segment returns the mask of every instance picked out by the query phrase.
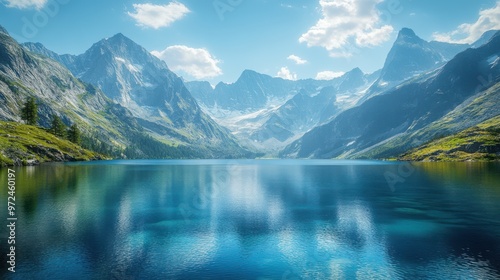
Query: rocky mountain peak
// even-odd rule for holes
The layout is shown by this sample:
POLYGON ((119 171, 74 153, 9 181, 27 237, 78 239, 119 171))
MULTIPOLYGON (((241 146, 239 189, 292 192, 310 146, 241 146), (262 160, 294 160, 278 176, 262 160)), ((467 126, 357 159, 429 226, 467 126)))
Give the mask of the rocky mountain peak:
POLYGON ((2 26, 0 24, 0 33, 3 33, 8 35, 9 34, 7 30, 2 26))
POLYGON ((412 29, 408 28, 402 28, 399 32, 397 39, 395 43, 396 44, 408 43, 413 44, 425 44, 426 42, 415 34, 415 33, 412 29))

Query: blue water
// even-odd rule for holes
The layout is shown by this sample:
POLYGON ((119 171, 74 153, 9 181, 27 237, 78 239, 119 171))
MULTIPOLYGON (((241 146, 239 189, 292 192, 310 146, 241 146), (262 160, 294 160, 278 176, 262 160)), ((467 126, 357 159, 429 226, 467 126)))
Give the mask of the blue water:
MULTIPOLYGON (((2 258, 0 277, 6 279, 328 279, 500 279, 500 163, 423 163, 415 164, 373 161, 271 160, 205 161, 120 161, 42 165, 37 167, 17 168, 16 273, 8 273, 5 260, 7 251, 7 229, 1 229, 0 251, 2 258)), ((6 221, 7 190, 3 188, 0 195, 1 205, 0 220, 6 221)), ((6 169, 0 169, 0 182, 7 182, 6 169)))

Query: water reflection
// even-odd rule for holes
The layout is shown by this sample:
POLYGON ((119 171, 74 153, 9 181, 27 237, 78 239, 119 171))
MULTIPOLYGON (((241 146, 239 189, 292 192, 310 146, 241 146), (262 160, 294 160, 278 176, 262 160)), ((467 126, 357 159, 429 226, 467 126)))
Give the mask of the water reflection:
MULTIPOLYGON (((256 161, 242 164, 202 162, 198 164, 112 164, 50 165, 18 169, 18 200, 22 207, 19 211, 19 256, 23 264, 15 275, 0 275, 9 279, 44 278, 67 278, 69 272, 81 279, 98 278, 141 279, 161 278, 178 279, 206 278, 211 279, 243 278, 304 279, 395 279, 419 278, 434 279, 465 277, 486 279, 499 276, 500 224, 498 220, 500 195, 491 183, 496 181, 498 165, 479 165, 476 172, 472 166, 457 170, 454 165, 431 168, 427 165, 416 165, 416 171, 394 192, 387 186, 383 173, 398 166, 378 164, 335 165, 293 164, 286 162, 263 163, 256 161)), ((0 180, 6 180, 4 169, 0 171, 0 180)), ((0 249, 6 251, 4 241, 0 249)), ((5 202, 5 192, 0 198, 5 202)))

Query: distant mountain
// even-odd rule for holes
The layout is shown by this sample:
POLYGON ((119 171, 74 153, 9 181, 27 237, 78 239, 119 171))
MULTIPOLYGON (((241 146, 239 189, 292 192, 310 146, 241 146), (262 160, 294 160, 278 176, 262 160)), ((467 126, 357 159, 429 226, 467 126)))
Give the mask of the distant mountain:
POLYGON ((27 48, 55 59, 68 67, 76 77, 101 89, 109 98, 130 110, 141 126, 145 128, 157 138, 170 143, 185 145, 206 149, 207 157, 213 157, 242 155, 244 151, 226 129, 221 127, 202 111, 180 78, 168 69, 165 63, 125 36, 120 33, 110 38, 104 39, 96 43, 82 55, 70 57, 60 56, 47 50, 39 44, 24 44, 27 48))
POLYGON ((217 84, 211 95, 207 98, 201 100, 209 106, 217 106, 217 108, 235 111, 252 111, 260 109, 264 107, 274 99, 279 99, 284 100, 297 93, 295 86, 293 81, 276 78, 267 75, 261 74, 251 70, 245 70, 234 84, 221 83, 217 84))
POLYGON ((428 42, 418 37, 412 29, 404 28, 400 30, 397 38, 388 54, 378 80, 370 89, 368 94, 360 101, 364 102, 367 99, 375 95, 382 93, 403 82, 418 75, 439 67, 454 57, 455 55, 469 47, 467 44, 453 44, 441 42, 428 42))
POLYGON ((342 76, 342 80, 339 85, 338 85, 336 90, 339 92, 352 92, 365 85, 370 78, 361 71, 361 69, 356 67, 342 76))
POLYGON ((362 72, 359 68, 355 68, 342 76, 331 80, 315 80, 311 79, 292 81, 275 78, 249 70, 245 70, 234 84, 219 83, 213 90, 207 82, 187 82, 187 86, 204 109, 220 123, 229 128, 243 144, 271 154, 299 137, 312 128, 329 120, 343 109, 353 106, 378 76, 379 72, 367 75, 362 72))
POLYGON ((477 41, 471 44, 471 47, 476 48, 480 47, 485 44, 489 42, 489 40, 500 30, 491 30, 486 32, 477 40, 477 41))
POLYGON ((186 87, 197 101, 200 103, 200 101, 201 101, 203 105, 213 106, 214 104, 214 100, 212 96, 214 89, 210 83, 206 81, 191 81, 187 82, 184 82, 184 83, 186 87))
POLYGON ((76 65, 75 64, 76 57, 77 56, 68 54, 60 55, 46 48, 43 44, 39 43, 38 43, 27 42, 22 44, 23 47, 34 53, 39 54, 43 56, 48 57, 60 63, 66 67, 72 72, 76 71, 75 70, 76 65))
POLYGON ((414 75, 430 69, 445 61, 444 56, 436 50, 426 41, 425 41, 416 35, 413 30, 404 27, 399 33, 397 38, 387 57, 380 76, 380 81, 385 82, 402 81, 414 75))
MULTIPOLYGON (((468 49, 457 55, 440 69, 432 71, 416 80, 397 87, 387 92, 383 95, 375 96, 367 100, 359 106, 345 111, 337 116, 334 120, 307 133, 300 139, 289 145, 280 154, 285 157, 317 157, 322 158, 345 157, 351 157, 356 154, 370 149, 401 134, 409 134, 425 127, 444 116, 478 93, 494 86, 500 78, 500 67, 497 59, 500 54, 500 33, 497 34, 486 44, 476 49, 468 49), (477 77, 488 77, 492 82, 483 85, 477 77)), ((402 35, 412 38, 419 44, 420 40, 414 38, 411 32, 405 31, 402 35)))
POLYGON ((251 134, 250 139, 260 142, 264 142, 270 139, 274 139, 280 142, 285 142, 290 139, 295 137, 299 134, 307 131, 312 127, 316 126, 325 115, 330 116, 334 115, 337 108, 335 104, 336 91, 332 86, 322 88, 317 95, 314 91, 312 94, 303 89, 293 97, 271 114, 268 120, 259 128, 251 134))
POLYGON ((258 129, 251 134, 250 138, 258 142, 263 142, 273 138, 282 143, 286 143, 297 138, 312 128, 327 121, 338 113, 346 105, 336 100, 341 95, 346 96, 353 95, 361 89, 359 88, 365 88, 373 82, 369 75, 365 75, 359 68, 355 68, 332 82, 330 86, 318 87, 304 87, 293 97, 271 114, 268 120, 258 129))

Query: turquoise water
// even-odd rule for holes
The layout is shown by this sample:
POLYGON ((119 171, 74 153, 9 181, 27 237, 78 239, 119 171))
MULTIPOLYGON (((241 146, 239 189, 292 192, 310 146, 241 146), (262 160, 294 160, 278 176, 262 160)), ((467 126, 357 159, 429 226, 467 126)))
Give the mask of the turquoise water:
MULTIPOLYGON (((8 231, 2 225, 0 250, 2 258, 0 278, 5 279, 500 279, 500 163, 429 163, 409 164, 373 161, 269 160, 209 161, 121 161, 43 165, 16 169, 17 192, 16 273, 8 273, 6 261, 8 231)), ((0 218, 6 224, 7 187, 0 193, 1 207, 0 218)), ((0 168, 0 183, 6 186, 7 170, 0 168)))

